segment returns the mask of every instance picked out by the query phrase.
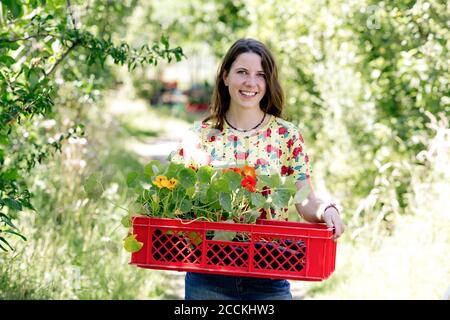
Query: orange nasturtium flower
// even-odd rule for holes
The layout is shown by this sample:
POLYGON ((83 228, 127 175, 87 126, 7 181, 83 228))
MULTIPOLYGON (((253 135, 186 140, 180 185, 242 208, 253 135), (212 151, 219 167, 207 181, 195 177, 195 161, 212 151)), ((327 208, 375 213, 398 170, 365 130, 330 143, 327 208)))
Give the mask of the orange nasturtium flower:
POLYGON ((242 169, 242 174, 243 172, 244 176, 250 176, 255 179, 256 179, 256 173, 255 168, 247 165, 245 165, 242 169))
POLYGON ((250 192, 254 192, 257 190, 255 189, 256 183, 256 179, 250 176, 246 176, 242 181, 241 183, 244 188, 247 188, 250 192))

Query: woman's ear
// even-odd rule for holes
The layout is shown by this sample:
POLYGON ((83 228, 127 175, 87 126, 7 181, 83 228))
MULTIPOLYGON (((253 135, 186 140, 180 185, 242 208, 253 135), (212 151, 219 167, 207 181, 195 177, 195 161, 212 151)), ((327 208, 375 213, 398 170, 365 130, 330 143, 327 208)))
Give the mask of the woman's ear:
POLYGON ((224 82, 225 86, 228 86, 228 75, 226 71, 225 70, 222 76, 222 78, 224 82))

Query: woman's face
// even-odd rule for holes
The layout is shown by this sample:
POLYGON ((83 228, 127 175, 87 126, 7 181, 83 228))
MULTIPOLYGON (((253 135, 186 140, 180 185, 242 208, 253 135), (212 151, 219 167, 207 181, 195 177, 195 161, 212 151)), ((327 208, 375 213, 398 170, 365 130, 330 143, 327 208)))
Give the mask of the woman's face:
POLYGON ((225 73, 223 77, 224 83, 228 88, 231 99, 230 108, 243 108, 248 109, 259 108, 260 102, 264 96, 266 91, 266 81, 265 74, 262 67, 261 58, 259 55, 252 52, 247 52, 239 55, 231 66, 229 73, 225 73))

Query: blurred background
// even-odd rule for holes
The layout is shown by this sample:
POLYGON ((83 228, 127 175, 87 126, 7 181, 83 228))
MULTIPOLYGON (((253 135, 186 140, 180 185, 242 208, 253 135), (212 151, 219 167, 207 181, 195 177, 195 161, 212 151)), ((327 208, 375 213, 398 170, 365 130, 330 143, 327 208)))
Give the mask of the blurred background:
POLYGON ((109 0, 71 1, 2 1, 0 16, 0 220, 0 299, 183 299, 183 273, 140 269, 128 265, 129 255, 121 246, 127 231, 120 222, 131 199, 126 183, 127 175, 154 159, 165 160, 192 123, 206 115, 218 63, 230 45, 240 37, 253 37, 267 44, 277 58, 286 99, 285 116, 303 131, 311 159, 315 190, 323 199, 337 199, 342 205, 347 231, 338 243, 336 270, 328 280, 319 283, 292 281, 294 299, 443 299, 450 286, 450 152, 449 37, 450 5, 445 1, 270 0, 113 1, 109 0), (85 192, 83 187, 92 172, 100 174, 103 185, 95 198, 85 192))

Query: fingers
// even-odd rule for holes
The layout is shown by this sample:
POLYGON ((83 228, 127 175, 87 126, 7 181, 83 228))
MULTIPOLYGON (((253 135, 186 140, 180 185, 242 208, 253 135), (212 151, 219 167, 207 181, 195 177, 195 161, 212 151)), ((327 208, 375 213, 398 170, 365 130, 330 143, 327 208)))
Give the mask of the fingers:
POLYGON ((323 219, 327 226, 327 227, 332 228, 334 227, 335 231, 333 237, 331 238, 335 241, 342 235, 345 229, 345 227, 339 215, 339 213, 335 213, 330 210, 327 210, 324 214, 323 219), (330 212, 329 214, 327 213, 330 212))
POLYGON ((333 240, 336 241, 343 233, 345 229, 345 227, 340 218, 338 216, 338 218, 333 220, 333 222, 335 229, 335 233, 333 237, 333 240))

